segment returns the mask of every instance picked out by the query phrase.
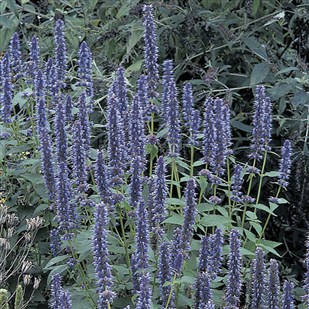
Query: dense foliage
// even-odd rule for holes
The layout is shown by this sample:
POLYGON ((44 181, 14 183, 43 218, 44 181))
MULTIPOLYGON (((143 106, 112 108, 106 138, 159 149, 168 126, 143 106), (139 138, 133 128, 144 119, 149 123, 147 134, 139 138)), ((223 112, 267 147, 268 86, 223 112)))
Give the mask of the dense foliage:
POLYGON ((46 308, 47 298, 53 308, 76 308, 124 308, 127 304, 139 308, 204 308, 245 306, 250 303, 252 308, 292 308, 294 300, 300 308, 306 308, 301 297, 309 292, 304 267, 281 255, 304 257, 304 239, 293 240, 306 230, 307 139, 308 133, 307 106, 306 42, 296 23, 306 18, 306 3, 281 3, 279 8, 271 1, 234 2, 202 1, 144 6, 138 2, 89 2, 86 9, 83 3, 57 2, 46 6, 25 1, 20 5, 12 1, 3 1, 0 6, 2 30, 1 37, 4 52, 1 59, 0 186, 1 194, 1 277, 0 304, 17 308, 46 308), (281 260, 282 294, 279 289, 278 263, 273 259, 266 263, 264 253, 281 260), (292 176, 292 190, 287 194, 291 165, 291 147, 295 158, 292 176), (16 33, 21 22, 28 28, 23 36, 16 33), (285 235, 292 229, 294 239, 285 235), (251 88, 255 94, 253 105, 251 88), (38 37, 33 35, 40 28, 38 37))

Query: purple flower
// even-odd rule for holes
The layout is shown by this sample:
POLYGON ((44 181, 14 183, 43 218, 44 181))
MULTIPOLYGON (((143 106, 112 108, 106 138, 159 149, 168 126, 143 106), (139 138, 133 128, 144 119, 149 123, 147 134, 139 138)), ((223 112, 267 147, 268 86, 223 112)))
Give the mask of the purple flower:
POLYGON ((37 37, 33 36, 30 43, 30 61, 28 65, 28 75, 33 79, 35 78, 37 71, 38 70, 40 65, 39 52, 39 46, 37 37))
POLYGON ((221 267, 223 257, 222 253, 223 239, 223 235, 221 229, 217 228, 214 235, 211 236, 211 240, 212 264, 212 268, 210 273, 212 279, 215 279, 221 267))
POLYGON ((200 128, 201 122, 200 113, 199 111, 194 109, 193 106, 193 101, 192 86, 190 83, 186 83, 183 90, 183 116, 185 121, 185 125, 187 129, 188 129, 190 134, 190 138, 189 143, 194 146, 198 146, 199 142, 198 141, 198 136, 200 128))
MULTIPOLYGON (((172 282, 172 277, 171 260, 170 247, 168 242, 164 242, 160 245, 159 254, 159 271, 160 293, 161 291, 160 297, 162 306, 164 309, 166 305, 171 291, 171 286, 169 285, 164 285, 168 282, 172 282)), ((173 291, 172 295, 168 308, 174 308, 174 298, 175 296, 173 291)))
POLYGON ((10 61, 9 54, 5 53, 1 61, 1 67, 2 87, 0 96, 1 118, 1 119, 4 123, 8 123, 12 122, 11 116, 12 108, 12 87, 11 78, 10 61))
POLYGON ((57 229, 52 229, 50 232, 50 250, 52 254, 52 256, 56 256, 60 253, 61 249, 61 244, 59 234, 57 229))
POLYGON ((49 133, 46 111, 44 91, 42 73, 39 69, 37 76, 36 87, 42 87, 41 92, 36 95, 38 99, 36 105, 36 116, 37 130, 40 143, 41 161, 41 168, 42 168, 45 187, 47 189, 49 198, 50 201, 54 201, 55 195, 55 182, 54 165, 52 152, 51 145, 51 139, 49 133))
POLYGON ((128 109, 127 90, 125 76, 125 71, 123 67, 121 67, 117 69, 116 74, 115 88, 118 104, 117 103, 117 108, 119 112, 122 119, 126 119, 128 116, 128 109))
MULTIPOLYGON (((85 41, 83 41, 80 46, 79 51, 78 71, 78 75, 79 79, 78 85, 86 88, 86 95, 91 98, 90 99, 90 103, 92 100, 93 94, 93 90, 92 69, 92 54, 90 49, 85 41)), ((91 114, 92 110, 91 102, 89 108, 89 114, 90 112, 91 114)))
POLYGON ((65 129, 66 121, 66 113, 64 101, 59 99, 57 103, 56 109, 55 124, 55 131, 56 147, 57 161, 58 165, 62 162, 66 164, 67 160, 67 150, 68 146, 66 128, 65 129))
POLYGON ((288 185, 288 181, 287 181, 290 175, 291 159, 291 142, 288 140, 286 140, 282 148, 281 155, 280 167, 279 171, 280 173, 278 182, 281 187, 286 188, 288 185))
POLYGON ((57 212, 56 219, 59 224, 59 231, 64 234, 63 239, 71 239, 73 235, 72 236, 72 231, 77 228, 78 224, 77 223, 77 218, 75 206, 71 201, 72 195, 72 190, 70 182, 68 176, 68 170, 65 163, 62 160, 58 165, 58 175, 56 187, 56 200, 57 212))
POLYGON ((164 157, 160 156, 158 159, 156 168, 155 173, 154 188, 153 195, 154 207, 151 211, 152 224, 153 226, 152 232, 160 239, 163 233, 162 224, 165 218, 166 214, 166 202, 167 192, 165 176, 165 168, 164 157))
POLYGON ((86 153, 85 152, 82 136, 82 129, 81 125, 79 121, 75 121, 73 125, 73 130, 72 128, 73 133, 72 136, 73 140, 72 151, 73 173, 74 182, 77 186, 77 189, 79 193, 81 193, 86 192, 88 188, 87 179, 86 153))
POLYGON ((55 102, 56 98, 58 95, 57 78, 56 73, 54 60, 51 58, 49 58, 46 64, 45 69, 45 80, 46 90, 46 94, 51 96, 53 104, 55 102))
POLYGON ((66 68, 67 70, 66 61, 66 48, 64 30, 64 22, 60 19, 58 19, 55 24, 55 32, 54 36, 55 50, 55 66, 56 70, 57 82, 58 84, 61 88, 65 86, 64 82, 66 77, 66 68))
POLYGON ((267 302, 268 300, 267 308, 272 309, 279 309, 280 307, 280 287, 278 269, 278 264, 276 260, 272 259, 271 258, 270 263, 268 275, 268 295, 267 302))
POLYGON ((195 191, 196 185, 194 179, 189 179, 187 182, 187 186, 185 192, 185 198, 186 204, 184 210, 184 220, 181 231, 181 240, 179 246, 179 248, 182 254, 186 257, 188 256, 188 252, 190 249, 190 244, 193 234, 193 228, 195 220, 197 203, 196 204, 195 191))
POLYGON ((132 178, 131 176, 130 193, 130 205, 134 210, 137 209, 137 206, 141 198, 142 194, 141 189, 142 191, 142 185, 141 178, 142 180, 143 167, 142 163, 141 158, 137 156, 137 157, 133 158, 133 160, 131 168, 131 172, 132 178))
POLYGON ((241 192, 243 181, 241 174, 242 172, 242 166, 238 164, 236 164, 234 168, 234 176, 233 174, 231 189, 232 189, 231 196, 231 200, 235 202, 239 203, 243 200, 241 198, 242 192, 241 192))
POLYGON ((304 285, 303 287, 305 291, 305 296, 303 296, 303 302, 306 303, 308 309, 309 307, 309 240, 307 237, 306 248, 305 263, 306 267, 306 271, 304 275, 304 285))
POLYGON ((284 281, 283 290, 283 295, 282 309, 294 309, 293 291, 293 287, 294 287, 293 283, 286 280, 284 281))
POLYGON ((95 173, 95 177, 99 195, 102 201, 106 205, 108 210, 111 211, 113 208, 112 200, 111 195, 110 189, 108 183, 108 178, 106 168, 103 157, 103 151, 98 151, 97 156, 96 166, 95 173))
POLYGON ((198 308, 200 309, 204 309, 206 304, 212 303, 212 298, 211 283, 211 279, 208 273, 206 272, 202 272, 198 274, 197 284, 196 282, 197 287, 196 287, 199 292, 199 304, 198 308))
POLYGON ((151 107, 147 93, 148 87, 147 83, 147 79, 145 75, 141 75, 137 83, 137 95, 136 97, 138 101, 139 107, 141 110, 141 115, 140 122, 141 120, 141 125, 144 126, 144 122, 149 121, 150 121, 150 117, 148 116, 152 113, 151 107))
POLYGON ((251 158, 258 160, 262 159, 262 153, 265 151, 269 151, 270 149, 269 143, 271 142, 271 124, 272 120, 271 105, 270 98, 266 96, 265 91, 265 87, 261 86, 256 86, 256 99, 254 105, 253 129, 252 136, 252 141, 250 146, 251 152, 249 156, 251 158))
POLYGON ((199 259, 199 263, 198 268, 199 272, 201 272, 205 271, 210 272, 211 270, 212 260, 213 256, 211 250, 212 245, 211 242, 212 242, 210 237, 206 235, 205 235, 202 240, 201 245, 199 259))
POLYGON ((66 99, 65 107, 66 111, 66 116, 67 122, 71 121, 73 118, 72 111, 73 113, 73 107, 72 98, 69 94, 68 96, 67 94, 66 99))
POLYGON ((233 229, 230 234, 230 247, 228 263, 228 277, 227 288, 225 294, 225 301, 226 303, 224 309, 231 309, 238 308, 240 299, 242 282, 242 276, 241 272, 242 264, 242 257, 240 251, 240 246, 239 233, 237 230, 233 229))
POLYGON ((80 95, 78 105, 79 111, 79 115, 78 113, 80 123, 82 128, 82 137, 86 153, 88 153, 90 149, 90 130, 89 115, 86 102, 86 94, 87 93, 83 92, 80 95))
POLYGON ((135 258, 136 266, 137 270, 144 270, 148 268, 148 242, 149 244, 148 234, 147 211, 146 211, 144 202, 140 199, 138 203, 137 210, 137 223, 135 240, 136 244, 136 251, 135 258))
POLYGON ((57 273, 52 276, 51 285, 51 308, 54 309, 58 309, 62 308, 61 305, 61 297, 60 297, 62 293, 61 281, 61 277, 59 273, 57 273))
POLYGON ((22 64, 20 48, 19 36, 17 32, 15 32, 12 37, 10 41, 10 52, 9 50, 10 56, 10 62, 13 74, 14 74, 14 79, 16 79, 16 80, 23 76, 22 71, 22 64))
POLYGON ((116 109, 117 103, 117 98, 115 94, 110 89, 109 93, 108 102, 109 107, 108 114, 108 145, 109 165, 110 181, 112 187, 122 185, 123 181, 124 162, 124 144, 123 125, 118 110, 116 109))
POLYGON ((62 290, 61 294, 60 295, 60 304, 59 309, 72 309, 72 304, 71 295, 68 291, 62 290))
POLYGON ((161 107, 161 115, 164 125, 167 125, 168 119, 168 109, 170 102, 170 93, 169 95, 170 89, 170 83, 174 80, 173 73, 173 62, 170 60, 166 60, 163 64, 163 78, 162 82, 163 86, 162 100, 161 107))
POLYGON ((158 48, 156 42, 156 30, 153 15, 153 5, 143 5, 144 21, 144 38, 145 44, 144 53, 146 73, 147 77, 148 91, 148 97, 151 99, 155 98, 159 95, 156 91, 157 86, 159 77, 158 70, 158 65, 157 61, 158 57, 158 48))
POLYGON ((166 97, 164 97, 165 102, 161 104, 165 104, 167 125, 168 131, 167 136, 167 140, 169 144, 169 156, 178 156, 178 150, 180 142, 180 134, 179 111, 179 106, 177 98, 177 94, 176 83, 173 74, 173 65, 172 60, 167 60, 163 62, 164 76, 169 76, 168 80, 163 79, 163 90, 164 96, 166 92, 166 97))
POLYGON ((107 308, 107 302, 111 303, 116 295, 111 290, 113 283, 111 268, 107 246, 108 228, 108 221, 106 205, 102 202, 96 205, 93 235, 92 246, 94 261, 95 271, 97 282, 96 282, 98 289, 99 294, 98 307, 100 309, 107 308))
POLYGON ((145 143, 144 122, 142 116, 142 112, 141 103, 138 97, 134 97, 132 103, 130 116, 129 120, 130 142, 129 147, 130 145, 130 150, 129 152, 131 157, 134 158, 134 157, 139 156, 144 160, 145 160, 145 143))
POLYGON ((251 292, 251 304, 252 308, 260 309, 264 309, 265 307, 266 295, 266 291, 265 287, 266 285, 266 281, 265 277, 266 269, 264 259, 264 253, 262 249, 258 247, 256 250, 256 257, 257 258, 252 261, 251 283, 252 281, 251 292))
POLYGON ((149 274, 145 272, 143 272, 140 276, 140 288, 137 293, 138 300, 137 301, 136 309, 151 309, 151 290, 149 282, 149 274))

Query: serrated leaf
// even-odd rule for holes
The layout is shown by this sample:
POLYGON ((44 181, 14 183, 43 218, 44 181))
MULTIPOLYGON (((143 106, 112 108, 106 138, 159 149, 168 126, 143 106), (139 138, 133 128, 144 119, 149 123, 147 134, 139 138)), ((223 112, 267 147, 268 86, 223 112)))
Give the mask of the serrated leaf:
POLYGON ((52 268, 50 267, 53 266, 58 263, 64 261, 62 260, 68 259, 68 256, 67 255, 63 255, 61 256, 57 256, 53 258, 45 265, 44 270, 48 270, 52 268))
POLYGON ((253 86, 257 85, 264 81, 270 70, 269 64, 265 62, 263 62, 255 65, 253 69, 251 74, 250 85, 253 86))
POLYGON ((140 40, 142 39, 143 35, 143 31, 141 30, 136 30, 134 31, 133 31, 129 38, 128 44, 126 52, 128 54, 130 54, 131 51, 140 40))

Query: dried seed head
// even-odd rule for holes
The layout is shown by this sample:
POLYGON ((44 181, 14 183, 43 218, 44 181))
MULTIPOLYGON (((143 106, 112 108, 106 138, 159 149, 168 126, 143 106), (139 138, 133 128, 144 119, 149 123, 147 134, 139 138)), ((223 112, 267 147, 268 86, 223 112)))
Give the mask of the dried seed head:
POLYGON ((13 236, 15 229, 14 227, 10 227, 9 229, 8 227, 7 234, 7 238, 9 239, 13 236))
POLYGON ((2 203, 2 201, 0 198, 0 225, 4 224, 6 222, 7 216, 8 207, 2 203))
POLYGON ((12 227, 17 225, 19 221, 19 220, 16 214, 12 213, 10 214, 8 214, 7 217, 6 221, 7 225, 7 226, 12 227))
POLYGON ((26 219, 27 227, 27 231, 32 231, 40 228, 42 225, 44 221, 44 219, 38 216, 37 217, 28 219, 26 219))
POLYGON ((10 244, 7 240, 6 238, 0 238, 0 248, 1 248, 6 251, 8 251, 10 248, 10 244))
POLYGON ((38 289, 39 285, 41 281, 41 278, 35 277, 34 280, 33 288, 34 290, 38 289))
POLYGON ((24 285, 29 285, 31 282, 32 275, 30 274, 25 274, 23 277, 23 281, 24 285))
POLYGON ((28 243, 30 242, 32 237, 31 234, 32 233, 26 232, 24 234, 24 238, 27 244, 28 243))
POLYGON ((32 266, 33 265, 31 261, 24 261, 22 264, 21 271, 24 273, 28 272, 32 266))

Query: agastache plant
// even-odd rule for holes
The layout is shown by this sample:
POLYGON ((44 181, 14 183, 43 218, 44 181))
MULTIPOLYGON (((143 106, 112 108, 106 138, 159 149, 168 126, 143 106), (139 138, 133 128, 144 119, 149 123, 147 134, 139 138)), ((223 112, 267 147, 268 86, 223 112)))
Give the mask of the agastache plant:
POLYGON ((59 87, 61 88, 65 86, 66 71, 67 67, 66 62, 66 46, 64 32, 64 22, 60 19, 58 19, 55 24, 55 32, 54 36, 55 50, 55 65, 57 82, 59 87))
POLYGON ((267 308, 272 309, 279 309, 280 307, 280 285, 279 281, 278 264, 276 260, 272 259, 271 258, 268 274, 268 291, 267 304, 267 308))
POLYGON ((85 87, 86 93, 87 96, 90 97, 89 110, 90 114, 92 111, 92 106, 91 102, 93 97, 93 90, 92 69, 92 55, 91 51, 89 47, 85 41, 83 41, 80 46, 79 51, 78 72, 78 76, 79 80, 78 85, 84 87, 85 87))
POLYGON ((95 271, 99 296, 98 303, 98 309, 111 308, 110 305, 115 297, 115 293, 112 291, 113 281, 111 270, 111 268, 107 246, 108 226, 108 221, 106 205, 102 202, 96 205, 94 225, 93 236, 92 244, 93 244, 92 251, 93 249, 95 271))
POLYGON ((13 120, 11 119, 12 105, 12 90, 11 75, 10 62, 9 53, 6 53, 1 60, 1 67, 2 83, 2 87, 0 97, 1 119, 4 123, 9 123, 13 120))
POLYGON ((17 32, 15 32, 12 37, 10 41, 10 53, 9 51, 10 57, 10 62, 13 75, 16 80, 23 76, 22 71, 22 64, 20 47, 19 36, 17 32))
POLYGON ((144 23, 144 39, 145 43, 144 54, 146 74, 147 78, 148 90, 148 97, 151 99, 155 98, 159 95, 156 90, 159 78, 157 58, 158 60, 158 48, 156 42, 156 29, 154 20, 153 15, 153 7, 150 3, 150 5, 143 5, 144 23))

